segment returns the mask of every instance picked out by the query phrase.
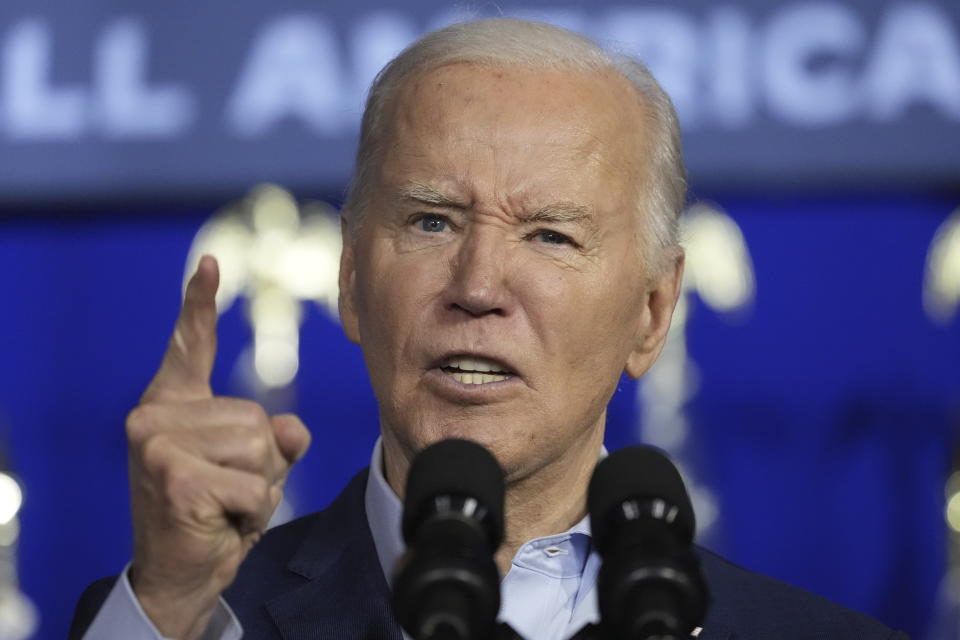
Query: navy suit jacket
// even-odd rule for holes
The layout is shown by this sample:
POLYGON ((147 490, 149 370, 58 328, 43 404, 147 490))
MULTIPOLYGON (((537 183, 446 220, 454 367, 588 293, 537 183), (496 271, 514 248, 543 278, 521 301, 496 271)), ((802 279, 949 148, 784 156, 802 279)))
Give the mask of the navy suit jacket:
MULTIPOLYGON (((364 502, 367 470, 361 471, 327 509, 270 530, 242 563, 234 582, 224 595, 243 626, 245 638, 297 640, 402 640, 401 631, 391 612, 389 588, 380 565, 366 517, 364 502)), ((701 548, 700 555, 713 601, 700 637, 705 640, 808 640, 812 639, 907 640, 904 634, 892 632, 877 621, 784 583, 738 567, 701 548)), ((69 638, 79 640, 93 619, 115 582, 115 577, 94 582, 81 597, 76 610, 69 638)))

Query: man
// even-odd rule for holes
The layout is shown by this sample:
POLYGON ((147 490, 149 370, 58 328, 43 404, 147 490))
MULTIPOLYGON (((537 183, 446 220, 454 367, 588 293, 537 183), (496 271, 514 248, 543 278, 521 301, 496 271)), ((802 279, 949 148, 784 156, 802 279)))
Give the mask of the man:
MULTIPOLYGON (((507 474, 506 536, 496 560, 504 579, 502 617, 527 638, 566 638, 597 615, 593 587, 599 561, 590 547, 584 492, 602 448, 606 407, 622 371, 636 378, 648 371, 663 345, 682 277, 683 255, 675 236, 686 190, 676 118, 668 99, 642 66, 630 60, 614 61, 591 43, 562 29, 524 21, 494 20, 458 25, 427 35, 389 64, 373 85, 364 118, 356 174, 344 211, 340 290, 341 321, 348 337, 361 346, 380 409, 381 435, 369 472, 362 472, 329 509, 273 530, 260 539, 291 465, 304 454, 310 435, 295 416, 268 416, 250 401, 213 397, 208 381, 215 350, 217 265, 205 257, 187 288, 181 315, 160 369, 128 421, 135 540, 133 564, 120 580, 89 589, 78 610, 73 633, 87 637, 239 637, 330 638, 401 638, 389 608, 387 577, 400 551, 399 514, 407 470, 416 453, 437 440, 461 436, 481 443, 494 454, 507 474)), ((893 637, 877 623, 771 580, 744 571, 702 552, 714 603, 700 636, 706 638, 893 637)))

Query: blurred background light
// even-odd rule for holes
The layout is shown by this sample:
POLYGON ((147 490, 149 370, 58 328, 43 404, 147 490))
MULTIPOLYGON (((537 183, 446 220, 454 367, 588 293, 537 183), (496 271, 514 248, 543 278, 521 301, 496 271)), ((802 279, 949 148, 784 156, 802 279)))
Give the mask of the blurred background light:
POLYGON ((20 527, 19 520, 14 518, 0 525, 0 546, 7 547, 12 546, 18 539, 20 532, 20 527))
POLYGON ((946 518, 952 529, 956 532, 960 533, 960 493, 954 493, 949 498, 946 505, 946 518))
POLYGON ((299 367, 299 333, 303 315, 301 300, 313 300, 334 317, 338 317, 337 305, 340 232, 335 210, 321 202, 308 203, 301 208, 289 192, 276 185, 265 184, 257 187, 245 198, 222 209, 201 227, 191 245, 183 278, 183 287, 195 271, 201 256, 209 254, 217 258, 220 265, 221 287, 217 296, 218 312, 222 314, 239 298, 245 299, 253 340, 252 372, 266 389, 283 388, 293 382, 299 367))
POLYGON ((0 525, 5 525, 13 520, 21 507, 23 495, 19 485, 15 479, 8 474, 0 472, 0 525))
POLYGON ((925 308, 930 317, 941 324, 946 324, 953 318, 960 303, 960 207, 939 226, 931 244, 927 259, 925 285, 923 289, 923 299, 925 308))
POLYGON ((729 312, 745 308, 751 302, 754 295, 754 278, 752 264, 743 234, 732 218, 713 207, 705 204, 697 204, 686 210, 682 225, 682 236, 687 255, 685 288, 695 291, 708 307, 720 312, 729 312))
POLYGON ((945 519, 955 533, 960 533, 960 471, 954 471, 948 478, 945 489, 945 519))

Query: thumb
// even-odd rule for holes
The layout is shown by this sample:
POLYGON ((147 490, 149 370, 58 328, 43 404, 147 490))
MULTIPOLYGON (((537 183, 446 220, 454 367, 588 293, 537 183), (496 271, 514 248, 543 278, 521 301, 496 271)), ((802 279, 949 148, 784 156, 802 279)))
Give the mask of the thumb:
POLYGON ((215 258, 206 254, 201 258, 197 270, 187 285, 181 310, 160 367, 143 396, 143 402, 165 399, 193 400, 206 398, 212 395, 209 382, 216 354, 217 334, 217 314, 215 297, 219 282, 219 268, 215 258))
POLYGON ((279 450, 284 457, 291 465, 300 460, 305 454, 311 442, 312 437, 309 431, 303 423, 295 414, 280 414, 271 418, 275 438, 279 450))

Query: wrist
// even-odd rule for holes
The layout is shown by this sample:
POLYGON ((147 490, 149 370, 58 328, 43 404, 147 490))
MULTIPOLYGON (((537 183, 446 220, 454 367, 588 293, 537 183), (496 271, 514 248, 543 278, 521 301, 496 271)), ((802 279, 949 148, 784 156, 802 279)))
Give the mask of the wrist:
POLYGON ((131 588, 144 613, 164 638, 174 638, 178 640, 193 640, 200 638, 209 624, 216 607, 220 594, 216 589, 208 586, 196 587, 171 586, 167 581, 153 579, 148 573, 138 571, 135 564, 130 567, 128 575, 131 588))

